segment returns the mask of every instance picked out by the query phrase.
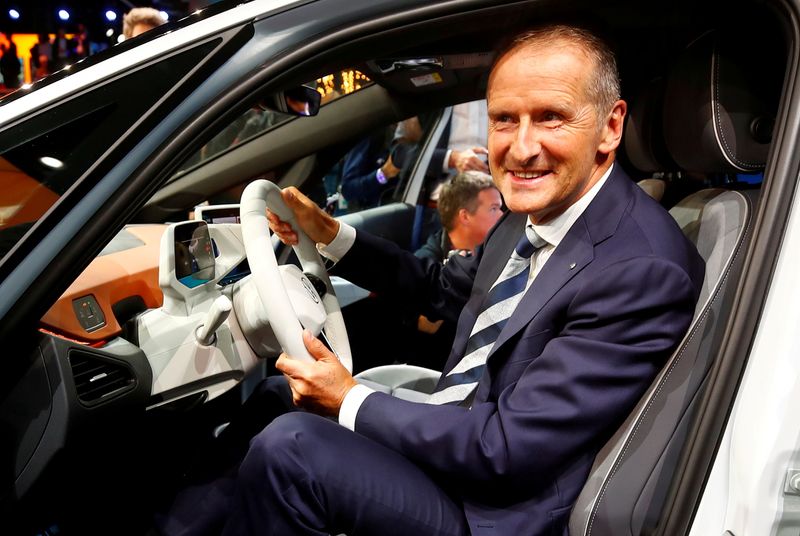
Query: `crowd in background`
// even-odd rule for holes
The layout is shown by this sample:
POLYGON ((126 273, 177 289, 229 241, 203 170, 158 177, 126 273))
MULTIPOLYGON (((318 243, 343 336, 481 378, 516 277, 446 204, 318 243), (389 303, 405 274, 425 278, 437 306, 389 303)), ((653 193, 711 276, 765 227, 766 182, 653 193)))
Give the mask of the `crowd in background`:
MULTIPOLYGON (((19 50, 15 34, 8 32, 0 33, 0 96, 16 89, 26 82, 34 82, 103 49, 108 48, 111 44, 110 35, 90 36, 86 26, 80 22, 67 28, 63 27, 56 28, 55 33, 45 31, 38 34, 38 41, 26 50, 19 50), (26 75, 26 59, 29 75, 29 79, 26 75)), ((134 37, 166 22, 163 14, 154 8, 146 7, 138 7, 130 10, 123 18, 123 28, 118 41, 134 37)))

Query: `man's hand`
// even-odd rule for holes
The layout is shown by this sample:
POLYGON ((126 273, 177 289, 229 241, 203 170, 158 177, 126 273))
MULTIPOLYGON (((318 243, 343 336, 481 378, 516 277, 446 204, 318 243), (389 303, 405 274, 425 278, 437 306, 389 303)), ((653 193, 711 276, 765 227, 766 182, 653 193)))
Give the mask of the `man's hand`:
POLYGON ((303 341, 310 354, 316 361, 312 363, 300 361, 293 359, 283 352, 276 363, 276 368, 285 374, 291 389, 294 404, 321 415, 337 417, 345 396, 357 383, 352 376, 333 353, 328 350, 325 346, 306 329, 303 333, 303 341))
MULTIPOLYGON (((282 190, 282 195, 284 202, 292 211, 301 230, 305 232, 313 242, 327 245, 335 238, 339 228, 339 224, 331 215, 327 213, 294 187, 288 187, 282 190)), ((288 223, 282 220, 275 214, 268 210, 267 217, 271 231, 276 234, 283 243, 289 245, 296 245, 298 241, 297 230, 292 228, 288 223)))
POLYGON ((391 154, 387 158, 386 162, 381 167, 382 172, 387 179, 392 179, 398 176, 401 170, 401 169, 394 165, 391 154))
POLYGON ((483 147, 475 147, 462 151, 452 150, 450 154, 450 158, 447 166, 452 169, 456 169, 459 173, 471 170, 488 173, 489 169, 487 163, 477 155, 488 155, 488 150, 483 147))

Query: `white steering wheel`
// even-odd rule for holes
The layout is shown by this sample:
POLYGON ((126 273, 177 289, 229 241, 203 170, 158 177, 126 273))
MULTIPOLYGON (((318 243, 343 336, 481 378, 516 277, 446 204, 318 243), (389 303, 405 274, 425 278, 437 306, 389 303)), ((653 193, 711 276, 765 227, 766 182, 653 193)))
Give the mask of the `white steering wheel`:
MULTIPOLYGON (((260 300, 276 338, 285 352, 295 358, 313 361, 302 340, 302 327, 296 311, 324 308, 324 320, 321 330, 334 352, 348 371, 352 371, 352 360, 350 346, 339 303, 321 258, 314 243, 300 229, 291 210, 284 204, 279 187, 268 180, 257 180, 247 186, 242 195, 240 209, 242 234, 246 253, 251 272, 260 300), (306 276, 298 270, 281 270, 277 264, 266 216, 266 208, 291 225, 298 235, 299 243, 293 247, 304 272, 315 276, 324 283, 327 291, 321 299, 306 276), (294 303, 289 297, 287 287, 304 290, 299 292, 292 292, 294 303)), ((320 330, 312 326, 306 326, 318 335, 320 330)))

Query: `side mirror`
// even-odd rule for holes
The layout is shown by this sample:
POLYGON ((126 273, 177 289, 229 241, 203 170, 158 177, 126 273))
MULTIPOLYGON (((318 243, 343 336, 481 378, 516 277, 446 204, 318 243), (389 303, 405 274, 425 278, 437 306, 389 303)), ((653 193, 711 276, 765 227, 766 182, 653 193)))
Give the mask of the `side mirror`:
POLYGON ((261 107, 286 114, 297 116, 314 116, 319 112, 321 97, 320 93, 313 88, 306 86, 299 86, 297 87, 288 89, 269 96, 259 103, 261 107))

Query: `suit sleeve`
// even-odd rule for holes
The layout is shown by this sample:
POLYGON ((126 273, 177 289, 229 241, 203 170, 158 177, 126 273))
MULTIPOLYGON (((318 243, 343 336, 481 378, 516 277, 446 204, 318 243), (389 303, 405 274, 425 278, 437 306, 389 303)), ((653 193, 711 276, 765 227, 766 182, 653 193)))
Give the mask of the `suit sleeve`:
MULTIPOLYGON (((530 351, 539 354, 502 365, 501 373, 518 376, 493 400, 473 405, 472 409, 411 403, 380 393, 371 394, 359 409, 354 430, 397 451, 427 469, 473 493, 527 493, 539 483, 544 485, 553 474, 580 455, 598 448, 619 425, 640 398, 689 326, 694 308, 694 285, 683 269, 663 259, 642 257, 607 267, 570 298, 562 328, 549 341, 530 351)), ((506 344, 517 344, 515 355, 526 340, 511 340, 506 344)))
POLYGON ((354 201, 366 206, 376 204, 382 192, 386 189, 387 185, 381 184, 377 181, 375 173, 378 168, 376 152, 372 138, 366 138, 357 144, 348 154, 343 164, 342 179, 342 193, 347 200, 354 201))
POLYGON ((450 130, 452 122, 452 115, 444 129, 435 149, 426 171, 426 177, 430 180, 438 180, 443 176, 445 163, 444 161, 447 155, 450 135, 450 130))
POLYGON ((332 270, 333 274, 342 276, 362 287, 390 298, 410 311, 423 314, 434 319, 442 318, 455 322, 470 296, 473 282, 481 256, 482 246, 478 247, 473 257, 454 257, 445 265, 430 258, 419 258, 387 240, 357 231, 354 245, 332 270))
POLYGON ((436 148, 430 161, 427 173, 425 174, 429 177, 437 178, 443 175, 445 167, 445 158, 448 153, 448 148, 436 148))

